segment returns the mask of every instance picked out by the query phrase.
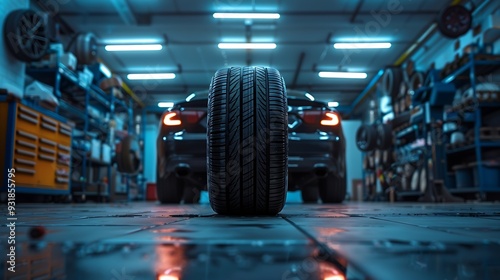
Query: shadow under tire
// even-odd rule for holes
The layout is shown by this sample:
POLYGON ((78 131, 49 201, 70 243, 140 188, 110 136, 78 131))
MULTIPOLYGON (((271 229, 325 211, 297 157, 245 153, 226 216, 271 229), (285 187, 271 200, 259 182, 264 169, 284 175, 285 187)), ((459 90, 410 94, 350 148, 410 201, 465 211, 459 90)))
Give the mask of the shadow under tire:
POLYGON ((207 159, 208 165, 207 180, 210 204, 213 210, 219 214, 226 215, 275 215, 281 211, 284 205, 287 191, 288 133, 286 87, 280 74, 276 69, 259 67, 232 67, 217 71, 211 82, 208 99, 207 159))

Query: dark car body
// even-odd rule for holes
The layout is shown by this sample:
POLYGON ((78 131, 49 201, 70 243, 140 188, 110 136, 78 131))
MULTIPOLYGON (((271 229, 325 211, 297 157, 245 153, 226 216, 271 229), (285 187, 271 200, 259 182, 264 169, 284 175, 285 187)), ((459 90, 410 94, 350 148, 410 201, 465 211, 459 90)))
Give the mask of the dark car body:
MULTIPOLYGON (((316 184, 317 180, 326 176, 330 173, 336 174, 345 173, 345 143, 340 116, 336 111, 328 107, 325 103, 311 100, 302 92, 288 91, 288 126, 289 142, 288 165, 288 191, 303 189, 316 184)), ((201 92, 190 96, 187 101, 177 103, 163 114, 160 123, 160 129, 157 140, 157 149, 158 161, 157 172, 159 177, 174 175, 192 186, 201 189, 206 189, 207 181, 206 135, 207 131, 207 92, 201 92)))

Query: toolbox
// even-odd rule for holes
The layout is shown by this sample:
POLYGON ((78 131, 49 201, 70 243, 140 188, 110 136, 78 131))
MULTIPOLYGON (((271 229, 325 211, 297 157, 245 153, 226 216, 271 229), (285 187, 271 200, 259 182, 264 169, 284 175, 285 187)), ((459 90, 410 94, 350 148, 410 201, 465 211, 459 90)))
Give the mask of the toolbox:
POLYGON ((50 116, 22 103, 14 101, 1 101, 0 106, 0 136, 0 148, 2 156, 0 160, 0 177, 2 190, 6 189, 6 179, 8 169, 15 168, 15 174, 16 192, 46 194, 70 194, 69 176, 71 165, 71 146, 72 128, 66 120, 55 114, 50 116))

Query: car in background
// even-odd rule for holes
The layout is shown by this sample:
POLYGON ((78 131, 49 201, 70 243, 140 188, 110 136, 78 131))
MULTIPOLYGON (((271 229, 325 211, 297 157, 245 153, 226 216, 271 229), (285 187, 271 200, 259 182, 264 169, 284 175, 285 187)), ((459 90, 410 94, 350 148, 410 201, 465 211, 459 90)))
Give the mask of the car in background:
MULTIPOLYGON (((345 140, 342 128, 342 121, 339 113, 322 102, 317 101, 309 94, 305 92, 287 90, 289 147, 288 160, 288 191, 301 190, 302 198, 305 203, 317 203, 319 198, 324 203, 338 203, 343 201, 346 194, 346 157, 345 140)), ((208 92, 196 92, 188 96, 185 101, 179 102, 162 114, 160 121, 159 133, 157 139, 157 198, 162 203, 197 203, 200 198, 200 192, 207 189, 207 158, 206 154, 207 142, 207 112, 208 92)))

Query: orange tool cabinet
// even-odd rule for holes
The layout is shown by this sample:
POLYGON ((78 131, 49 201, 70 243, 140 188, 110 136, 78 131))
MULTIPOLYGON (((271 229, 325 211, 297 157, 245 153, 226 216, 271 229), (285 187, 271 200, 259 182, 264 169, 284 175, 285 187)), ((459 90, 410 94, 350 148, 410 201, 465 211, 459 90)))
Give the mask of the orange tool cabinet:
POLYGON ((52 112, 43 113, 20 102, 0 100, 0 168, 1 190, 6 192, 8 169, 15 168, 15 178, 16 192, 22 193, 45 194, 70 194, 70 184, 71 143, 72 127, 67 124, 67 120, 52 112))

